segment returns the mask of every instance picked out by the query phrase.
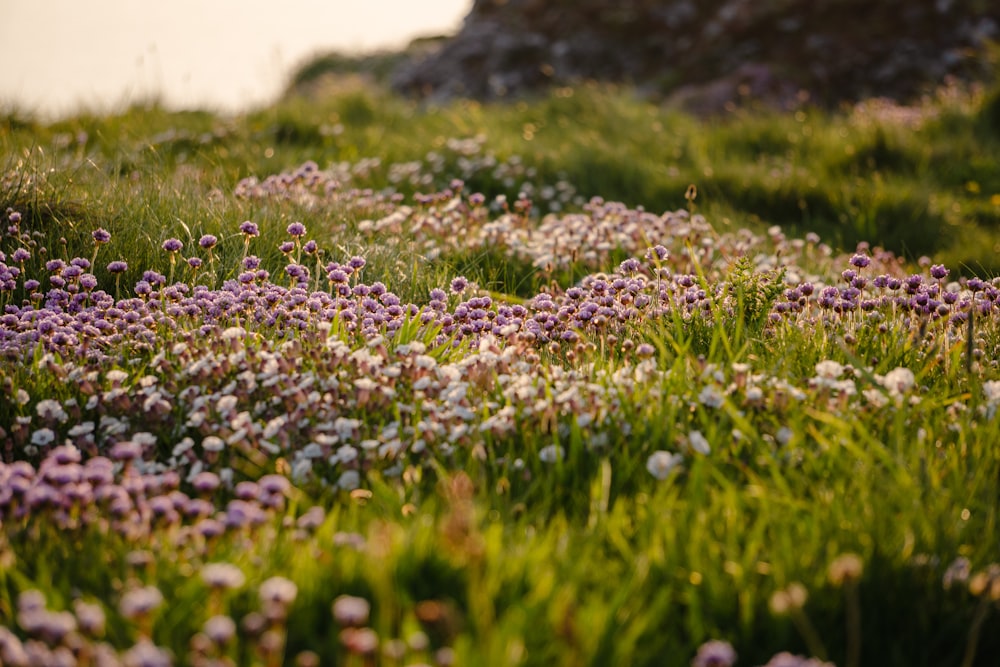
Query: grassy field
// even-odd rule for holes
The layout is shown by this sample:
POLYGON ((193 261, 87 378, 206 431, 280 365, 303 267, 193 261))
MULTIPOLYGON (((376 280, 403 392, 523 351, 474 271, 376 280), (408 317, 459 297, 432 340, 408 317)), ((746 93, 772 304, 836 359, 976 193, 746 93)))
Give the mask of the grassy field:
POLYGON ((627 91, 584 86, 508 106, 421 106, 351 83, 327 98, 294 97, 238 118, 146 107, 46 123, 9 111, 0 127, 0 441, 0 663, 104 665, 819 665, 990 665, 999 648, 1000 368, 1000 260, 1000 96, 947 89, 913 108, 874 101, 842 112, 749 113, 700 120, 633 99, 627 91))

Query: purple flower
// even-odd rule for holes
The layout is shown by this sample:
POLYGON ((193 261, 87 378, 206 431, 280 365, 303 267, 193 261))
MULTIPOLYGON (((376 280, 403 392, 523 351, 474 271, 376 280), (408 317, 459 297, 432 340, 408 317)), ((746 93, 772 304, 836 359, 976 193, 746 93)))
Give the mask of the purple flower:
POLYGON ((366 266, 366 260, 362 257, 358 256, 354 256, 349 260, 348 264, 354 271, 358 271, 366 266))
POLYGON ((258 269, 260 265, 261 260, 257 256, 253 255, 249 255, 244 258, 242 263, 244 268, 249 271, 254 271, 258 269))
POLYGON ((114 274, 119 274, 125 272, 128 268, 128 264, 124 261, 119 260, 110 262, 107 266, 107 271, 114 274))
POLYGON ((238 567, 229 563, 210 563, 203 566, 201 570, 201 576, 204 582, 209 586, 213 588, 224 589, 233 589, 240 588, 245 582, 245 575, 238 567))
POLYGON ((637 356, 645 358, 651 357, 655 354, 655 350, 654 346, 648 343, 642 343, 636 348, 636 352, 637 356))
POLYGON ((309 240, 304 244, 303 249, 304 252, 311 255, 317 252, 318 248, 317 244, 315 240, 309 240))
POLYGON ((204 249, 211 249, 217 244, 218 240, 216 236, 209 234, 207 234, 202 236, 199 240, 199 246, 204 249))
POLYGON ((92 232, 92 236, 95 243, 99 245, 104 244, 110 241, 111 237, 110 233, 106 230, 102 228, 98 228, 92 232))
POLYGON ((662 245, 659 244, 648 249, 646 255, 647 259, 665 260, 669 254, 668 250, 662 245))
POLYGON ((736 661, 737 654, 730 643, 718 640, 711 640, 701 645, 691 663, 692 667, 731 667, 736 661))
POLYGON ((129 667, 135 666, 148 667, 169 667, 174 663, 171 654, 166 650, 156 646, 146 638, 141 639, 123 655, 124 664, 129 667))
POLYGON ((193 269, 196 269, 201 267, 203 263, 201 259, 197 257, 192 257, 187 260, 188 265, 193 269))
POLYGON ((9 213, 8 218, 9 222, 14 225, 18 225, 22 218, 20 213, 16 211, 12 211, 14 212, 9 213))
POLYGON ((258 482, 258 488, 268 494, 285 494, 290 490, 291 484, 287 478, 281 475, 274 474, 262 476, 258 482))
POLYGON ((236 624, 229 616, 221 615, 217 615, 208 619, 204 625, 204 632, 212 641, 218 645, 225 645, 236 635, 236 624))
POLYGON ((260 232, 257 224, 251 221, 247 220, 240 224, 239 231, 249 238, 259 236, 260 232))
POLYGON ((930 273, 932 277, 938 280, 943 279, 949 275, 949 270, 943 265, 937 264, 939 265, 932 265, 930 269, 930 273))
POLYGON ((867 267, 870 263, 870 258, 863 254, 859 253, 852 256, 850 260, 850 264, 855 267, 859 268, 863 268, 867 267))
POLYGON ((306 228, 304 224, 300 222, 293 222, 287 226, 286 230, 288 234, 294 237, 300 237, 306 234, 306 228))
POLYGON ((14 262, 20 263, 26 261, 31 257, 31 253, 27 249, 23 248, 17 248, 11 255, 10 259, 14 262))
POLYGON ((163 242, 162 246, 163 250, 168 252, 173 253, 177 252, 181 250, 183 246, 182 242, 178 239, 174 238, 170 238, 163 242))
POLYGON ((111 448, 110 455, 111 459, 118 461, 128 461, 142 457, 142 448, 140 444, 131 440, 126 440, 117 443, 111 448))
POLYGON ((338 625, 351 627, 362 626, 367 623, 370 612, 370 604, 366 599, 359 597, 347 595, 342 595, 334 600, 332 607, 332 613, 338 625))
POLYGON ((130 619, 135 619, 141 616, 148 614, 161 605, 163 601, 163 597, 160 591, 154 586, 148 586, 140 588, 132 589, 123 594, 119 606, 122 615, 130 619))
POLYGON ((297 587, 295 583, 285 577, 275 576, 263 581, 259 588, 259 596, 264 601, 284 607, 290 606, 297 596, 297 587))
POLYGON ((619 271, 624 274, 632 274, 639 270, 640 266, 639 260, 635 258, 630 258, 623 261, 619 266, 619 271))
POLYGON ((464 276, 460 276, 455 278, 451 282, 450 287, 452 294, 460 294, 465 291, 468 286, 468 281, 464 276))
POLYGON ((220 486, 221 480, 214 472, 204 471, 196 475, 192 482, 193 487, 199 492, 213 492, 220 486))
POLYGON ((279 249, 282 253, 287 254, 291 253, 295 249, 294 243, 290 241, 286 241, 279 245, 279 249))

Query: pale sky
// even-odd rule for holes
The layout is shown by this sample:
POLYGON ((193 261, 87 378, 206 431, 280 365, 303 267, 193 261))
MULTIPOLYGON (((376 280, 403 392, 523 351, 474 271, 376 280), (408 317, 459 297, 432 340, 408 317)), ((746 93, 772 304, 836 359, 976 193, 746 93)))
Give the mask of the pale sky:
POLYGON ((281 91, 290 71, 313 54, 334 50, 365 51, 403 46, 413 37, 454 32, 470 9, 471 0, 0 0, 0 108, 12 106, 46 117, 58 117, 82 107, 109 111, 158 93, 170 108, 200 107, 233 112, 269 102, 281 91))

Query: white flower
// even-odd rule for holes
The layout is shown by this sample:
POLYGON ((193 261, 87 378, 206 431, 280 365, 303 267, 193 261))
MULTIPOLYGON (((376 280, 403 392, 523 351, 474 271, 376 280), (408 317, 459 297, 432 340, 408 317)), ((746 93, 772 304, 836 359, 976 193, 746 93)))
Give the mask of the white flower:
POLYGON ((312 460, 307 458, 297 458, 292 465, 291 477, 297 482, 301 482, 307 479, 311 475, 312 467, 312 460))
POLYGON ((863 396, 875 407, 878 408, 884 407, 888 402, 888 400, 883 392, 876 388, 869 388, 862 391, 863 396))
POLYGON ((915 386, 915 377, 912 371, 904 367, 899 367, 887 373, 883 378, 882 383, 892 396, 898 397, 910 391, 915 386))
POLYGON ((224 340, 232 340, 246 336, 247 332, 244 328, 234 326, 226 329, 222 332, 221 337, 224 340))
POLYGON ((665 480, 671 473, 683 460, 683 456, 662 450, 659 450, 652 453, 649 457, 646 464, 646 468, 652 476, 659 480, 665 480))
POLYGON ((360 484, 360 476, 357 470, 349 470, 342 473, 337 481, 337 485, 342 489, 349 491, 359 488, 360 484))
POLYGON ((844 371, 843 365, 833 360, 825 360, 817 363, 815 369, 817 376, 825 379, 834 380, 840 377, 844 371))
POLYGON ((712 385, 707 385, 699 392, 698 401, 707 407, 718 408, 722 406, 724 398, 718 388, 712 385))
POLYGON ((264 601, 278 604, 284 606, 292 605, 297 595, 297 586, 289 579, 279 576, 275 576, 263 581, 259 588, 259 596, 264 601))
POLYGON ((93 433, 95 427, 93 422, 89 421, 85 421, 77 424, 70 428, 67 434, 68 435, 73 438, 90 435, 93 433))
POLYGON ((564 458, 565 452, 564 448, 558 445, 549 445, 542 448, 539 452, 539 459, 546 463, 553 463, 564 458))
POLYGON ((323 454, 322 446, 315 442, 311 442, 299 451, 298 455, 303 458, 310 459, 315 459, 322 458, 323 454))
POLYGON ((991 403, 1000 403, 1000 381, 993 380, 984 382, 982 387, 987 401, 991 403))
POLYGON ((42 419, 58 421, 63 424, 68 419, 68 415, 58 401, 51 399, 44 399, 37 404, 36 408, 36 412, 42 419))
POLYGON ((38 446, 44 446, 49 444, 54 441, 55 436, 54 432, 48 428, 42 428, 32 433, 31 443, 38 446))
POLYGON ((204 438, 202 442, 202 447, 205 452, 221 452, 225 447, 225 443, 219 436, 209 435, 204 438))
POLYGON ((791 428, 787 426, 781 426, 775 435, 775 438, 779 444, 783 445, 787 445, 791 440, 794 434, 791 428))
POLYGON ((357 449, 349 445, 343 445, 337 449, 335 455, 330 458, 331 465, 337 463, 337 462, 346 463, 353 461, 357 458, 358 454, 357 449))
POLYGON ((227 413, 235 409, 237 405, 238 399, 235 395, 225 395, 218 399, 216 406, 217 411, 221 413, 227 413))
POLYGON ((185 437, 173 447, 171 454, 174 457, 179 457, 194 447, 194 441, 189 437, 185 437))
POLYGON ((379 386, 377 382, 367 377, 361 377, 354 381, 355 387, 363 391, 373 391, 379 386))
POLYGON ((689 433, 688 438, 689 446, 695 451, 701 454, 706 455, 710 454, 711 448, 709 443, 702 433, 698 430, 694 430, 689 433))

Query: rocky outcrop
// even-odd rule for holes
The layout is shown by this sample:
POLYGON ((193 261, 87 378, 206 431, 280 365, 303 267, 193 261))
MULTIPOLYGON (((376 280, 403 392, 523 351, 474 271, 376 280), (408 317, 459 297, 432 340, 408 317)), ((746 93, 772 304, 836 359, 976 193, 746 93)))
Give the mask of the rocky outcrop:
POLYGON ((877 95, 904 101, 949 76, 975 76, 982 63, 977 51, 989 40, 1000 39, 1000 3, 989 0, 615 0, 476 0, 460 31, 430 54, 401 64, 390 79, 395 90, 426 98, 471 97, 481 99, 504 98, 588 80, 626 82, 645 94, 673 97, 689 107, 718 107, 742 99, 757 99, 783 106, 798 104, 806 97, 823 106, 877 95))

